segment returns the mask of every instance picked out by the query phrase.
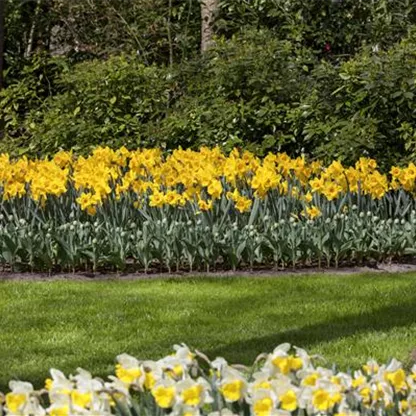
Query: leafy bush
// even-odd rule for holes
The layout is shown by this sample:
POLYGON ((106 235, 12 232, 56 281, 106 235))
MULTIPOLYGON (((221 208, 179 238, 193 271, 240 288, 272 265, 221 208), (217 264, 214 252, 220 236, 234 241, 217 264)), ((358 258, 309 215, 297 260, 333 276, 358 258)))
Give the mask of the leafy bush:
POLYGON ((381 48, 388 48, 405 36, 416 20, 416 8, 411 0, 384 0, 366 1, 344 0, 282 0, 278 1, 260 0, 249 1, 243 0, 221 0, 219 17, 217 23, 218 31, 229 37, 246 27, 269 28, 278 39, 288 39, 299 44, 306 45, 319 55, 330 57, 340 60, 348 59, 359 51, 363 45, 377 45, 381 48))
MULTIPOLYGON (((229 150, 238 145, 263 154, 270 150, 283 149, 293 142, 291 111, 309 88, 309 70, 314 64, 314 56, 307 51, 296 47, 289 42, 275 40, 269 31, 251 31, 228 41, 224 40, 218 41, 217 47, 208 54, 178 67, 166 68, 145 65, 133 57, 113 57, 106 61, 91 61, 78 64, 70 71, 64 72, 57 82, 57 93, 42 103, 38 102, 19 124, 21 135, 14 140, 14 135, 9 132, 3 148, 12 152, 18 146, 19 152, 51 154, 60 148, 84 151, 97 144, 105 144, 115 147, 160 146, 164 148, 173 149, 179 146, 197 148, 202 145, 220 145, 229 150)), ((18 98, 11 96, 8 106, 13 108, 18 98)), ((10 92, 14 91, 20 83, 10 87, 10 92)))
POLYGON ((9 87, 0 91, 0 116, 4 121, 4 145, 13 149, 17 148, 18 153, 25 151, 25 142, 31 137, 26 126, 30 112, 34 109, 41 107, 45 99, 60 92, 57 86, 58 79, 63 72, 67 71, 68 67, 67 62, 63 59, 58 58, 52 59, 43 54, 39 54, 32 57, 21 70, 18 77, 14 74, 8 74, 7 79, 9 87), (13 144, 15 139, 18 144, 13 144))
POLYGON ((51 97, 30 112, 22 123, 25 129, 23 136, 17 139, 15 143, 6 143, 7 148, 18 145, 20 152, 50 154, 61 148, 70 148, 80 151, 86 151, 96 145, 103 143, 116 147, 123 145, 129 145, 134 147, 154 144, 147 132, 147 124, 163 117, 168 110, 175 93, 175 84, 169 78, 168 72, 155 66, 147 67, 138 60, 121 56, 104 61, 97 60, 80 63, 71 71, 63 73, 57 82, 59 93, 51 97))
POLYGON ((137 57, 123 56, 85 62, 70 66, 61 60, 38 60, 38 66, 28 67, 26 78, 13 83, 1 93, 0 110, 6 120, 6 136, 0 147, 12 153, 51 154, 61 148, 86 152, 95 145, 126 146, 130 148, 158 146, 169 151, 179 147, 196 149, 203 145, 219 146, 228 151, 237 146, 263 155, 270 151, 285 151, 292 155, 303 153, 328 161, 338 159, 350 164, 364 154, 376 158, 384 170, 393 164, 407 162, 416 156, 415 105, 416 34, 411 32, 407 38, 387 49, 365 47, 352 59, 339 63, 333 59, 319 60, 311 49, 301 47, 297 41, 279 40, 272 30, 244 30, 230 39, 217 38, 216 46, 203 56, 169 67, 144 65, 137 57), (45 78, 44 71, 52 75, 45 78))
POLYGON ((315 85, 309 96, 303 101, 301 106, 304 111, 300 119, 306 148, 318 156, 324 155, 350 162, 363 154, 377 158, 385 165, 398 161, 405 162, 416 155, 414 126, 416 121, 415 93, 416 61, 416 44, 413 36, 387 51, 375 51, 367 49, 353 59, 342 64, 339 68, 323 63, 314 70, 315 85))
POLYGON ((294 139, 289 115, 309 86, 308 72, 314 61, 313 55, 307 51, 296 47, 291 42, 275 40, 270 31, 251 31, 227 41, 218 39, 216 47, 205 57, 188 66, 189 72, 185 71, 187 79, 183 96, 175 103, 171 111, 161 124, 161 136, 169 139, 174 145, 197 148, 202 145, 214 146, 219 145, 230 151, 236 145, 263 154, 270 150, 281 150, 294 139))

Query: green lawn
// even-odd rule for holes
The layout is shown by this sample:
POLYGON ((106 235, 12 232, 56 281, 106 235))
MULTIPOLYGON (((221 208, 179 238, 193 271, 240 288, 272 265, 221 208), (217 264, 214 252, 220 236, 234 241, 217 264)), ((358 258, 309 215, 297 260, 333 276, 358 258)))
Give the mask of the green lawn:
POLYGON ((250 363, 260 352, 272 350, 274 346, 286 341, 323 355, 328 359, 329 363, 336 362, 343 368, 358 365, 369 357, 385 360, 392 356, 406 361, 416 344, 416 274, 392 275, 318 276, 289 276, 275 279, 267 278, 194 279, 145 281, 74 281, 32 282, 12 281, 0 283, 0 389, 5 389, 7 381, 13 377, 33 381, 38 387, 46 376, 49 368, 54 366, 70 373, 80 366, 90 370, 96 375, 104 375, 113 371, 114 357, 125 351, 140 358, 157 358, 168 353, 174 343, 184 342, 207 353, 212 358, 220 354, 233 362, 250 363))

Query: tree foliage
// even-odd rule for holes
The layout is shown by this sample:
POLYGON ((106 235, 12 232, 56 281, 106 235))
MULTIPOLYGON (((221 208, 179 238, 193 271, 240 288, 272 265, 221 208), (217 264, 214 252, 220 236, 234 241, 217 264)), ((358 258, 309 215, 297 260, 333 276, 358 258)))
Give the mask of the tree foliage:
POLYGON ((59 148, 73 148, 83 151, 94 145, 160 146, 169 149, 179 146, 190 147, 219 145, 227 149, 237 146, 248 148, 262 154, 278 150, 350 161, 364 153, 384 160, 386 165, 416 156, 416 133, 414 129, 414 87, 416 7, 411 0, 310 0, 218 0, 211 2, 195 0, 27 0, 20 1, 6 0, 5 75, 6 88, 0 93, 0 116, 4 121, 0 148, 15 153, 53 152, 59 148), (204 25, 212 39, 206 53, 200 53, 204 25), (209 5, 210 14, 204 22, 203 17, 209 5))

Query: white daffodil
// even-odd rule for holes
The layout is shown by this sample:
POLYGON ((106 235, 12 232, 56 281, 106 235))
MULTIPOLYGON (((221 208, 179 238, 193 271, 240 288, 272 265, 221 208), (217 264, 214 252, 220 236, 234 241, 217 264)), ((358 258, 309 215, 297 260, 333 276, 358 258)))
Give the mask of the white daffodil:
POLYGON ((306 386, 308 387, 303 387, 299 389, 298 396, 298 406, 300 409, 304 409, 308 414, 312 414, 314 411, 312 403, 313 391, 312 387, 306 386))
POLYGON ((300 370, 296 373, 296 375, 300 382, 300 386, 314 387, 320 379, 331 379, 334 375, 333 371, 320 367, 316 368, 308 368, 300 370))
POLYGON ((392 360, 387 367, 381 367, 378 373, 373 377, 373 381, 379 383, 383 383, 388 382, 394 389, 396 393, 405 393, 408 388, 407 380, 407 375, 400 362, 396 360, 392 360))
POLYGON ((177 380, 184 379, 187 375, 188 365, 186 360, 179 358, 176 355, 172 356, 168 356, 157 362, 161 367, 166 375, 172 379, 177 380))
POLYGON ((76 375, 70 378, 75 381, 78 389, 92 392, 96 392, 101 390, 104 388, 104 384, 102 380, 92 377, 91 373, 78 367, 76 375))
POLYGON ((416 416, 416 392, 412 391, 406 399, 401 401, 400 404, 400 408, 401 414, 405 414, 409 416, 416 416))
POLYGON ((245 399, 248 385, 246 379, 238 370, 228 367, 223 370, 222 378, 219 384, 219 389, 222 394, 224 398, 227 402, 234 402, 239 401, 245 399))
MULTIPOLYGON (((278 346, 267 358, 264 368, 272 375, 279 373, 286 375, 293 371, 295 372, 299 370, 304 367, 304 364, 302 358, 296 355, 289 354, 290 348, 291 348, 290 344, 286 343, 278 346)), ((308 361, 309 364, 309 358, 308 361)))
POLYGON ((116 377, 114 376, 109 376, 110 382, 105 382, 105 390, 109 390, 109 393, 103 392, 99 394, 99 398, 101 403, 104 408, 108 408, 113 403, 115 399, 128 405, 131 401, 129 392, 128 385, 116 377))
POLYGON ((118 378, 114 376, 108 376, 109 380, 112 380, 109 382, 105 382, 104 385, 105 389, 112 391, 116 391, 120 392, 125 395, 129 395, 129 390, 126 386, 124 382, 123 382, 118 378))
POLYGON ((412 366, 412 367, 409 374, 407 376, 407 382, 411 390, 414 391, 416 390, 416 364, 412 366))
POLYGON ((371 376, 376 375, 379 370, 380 367, 376 360, 368 360, 362 367, 364 372, 368 375, 371 376))
POLYGON ((176 358, 177 358, 185 362, 187 366, 189 366, 193 364, 195 358, 195 354, 191 352, 189 348, 188 348, 185 343, 180 345, 174 345, 175 354, 176 358))
POLYGON ((266 389, 266 390, 271 388, 271 383, 272 379, 269 374, 268 372, 260 371, 259 372, 255 372, 253 375, 253 380, 248 386, 248 392, 249 396, 252 396, 256 390, 261 389, 266 389))
POLYGON ((177 402, 186 406, 199 407, 203 406, 205 404, 214 402, 210 394, 211 388, 208 382, 204 379, 200 377, 195 381, 189 378, 181 381, 176 384, 177 398, 177 402))
POLYGON ((317 381, 317 384, 312 390, 311 404, 315 412, 327 412, 332 410, 335 405, 339 405, 342 401, 343 397, 340 390, 341 390, 339 385, 335 384, 329 380, 323 379, 317 381))
POLYGON ((5 397, 5 405, 4 409, 7 415, 14 416, 25 416, 27 415, 42 416, 46 414, 45 410, 41 407, 37 398, 33 396, 34 389, 31 383, 18 381, 10 381, 9 385, 10 391, 5 397))
POLYGON ((393 401, 394 392, 392 386, 388 382, 382 381, 380 382, 373 382, 371 385, 371 390, 373 405, 379 405, 380 403, 387 407, 391 405, 393 401))
POLYGON ((136 384, 142 385, 144 378, 144 372, 140 361, 133 357, 127 354, 122 354, 117 356, 118 363, 116 366, 116 376, 127 385, 136 384))
POLYGON ((211 362, 211 374, 215 379, 219 379, 221 378, 224 371, 224 369, 228 368, 229 366, 227 362, 224 358, 220 357, 217 357, 216 359, 211 362))
POLYGON ((351 383, 353 388, 358 389, 356 388, 360 388, 367 383, 368 379, 363 373, 361 370, 357 370, 359 371, 354 371, 353 376, 352 382, 351 383))
POLYGON ((216 359, 211 362, 211 367, 221 373, 224 368, 228 367, 228 363, 225 359, 221 357, 217 357, 216 359))
POLYGON ((73 381, 69 380, 62 371, 55 369, 50 369, 51 379, 46 380, 46 386, 50 393, 50 395, 57 394, 70 394, 74 386, 73 381))
POLYGON ((148 390, 152 389, 156 383, 164 377, 164 374, 162 366, 159 362, 151 361, 144 361, 143 364, 143 368, 145 373, 144 376, 144 388, 148 390))
POLYGON ((340 386, 341 390, 343 391, 350 390, 352 387, 352 377, 348 374, 341 372, 340 372, 333 376, 332 376, 330 380, 334 383, 340 386))
POLYGON ((250 400, 251 404, 251 413, 256 416, 265 416, 274 415, 277 411, 276 407, 278 399, 277 398, 273 391, 264 389, 257 389, 254 393, 250 400))
POLYGON ((385 369, 386 372, 394 372, 402 368, 402 363, 394 358, 390 361, 390 362, 385 369))
MULTIPOLYGON (((70 378, 76 382, 76 388, 70 393, 71 407, 79 412, 82 410, 94 414, 100 412, 107 415, 110 411, 110 401, 108 395, 104 395, 101 391, 105 388, 103 381, 92 378, 92 375, 88 372, 78 368, 78 374, 70 378)), ((117 379, 118 382, 124 387, 124 383, 117 379)))
POLYGON ((278 375, 271 383, 273 391, 277 397, 279 404, 279 408, 282 410, 292 412, 296 410, 299 406, 299 398, 298 400, 299 392, 299 388, 291 383, 291 380, 287 377, 282 375, 278 375))
POLYGON ((79 412, 75 412, 73 408, 71 408, 71 405, 70 400, 68 395, 62 394, 56 394, 52 403, 47 410, 48 414, 52 415, 69 416, 75 415, 79 412))
POLYGON ((155 385, 151 391, 151 393, 155 400, 158 406, 164 409, 170 409, 175 405, 176 401, 176 384, 173 380, 169 379, 164 379, 158 381, 155 385))
POLYGON ((300 358, 302 361, 303 368, 308 368, 312 366, 311 359, 309 355, 306 350, 303 349, 298 347, 294 347, 296 354, 296 356, 300 358))

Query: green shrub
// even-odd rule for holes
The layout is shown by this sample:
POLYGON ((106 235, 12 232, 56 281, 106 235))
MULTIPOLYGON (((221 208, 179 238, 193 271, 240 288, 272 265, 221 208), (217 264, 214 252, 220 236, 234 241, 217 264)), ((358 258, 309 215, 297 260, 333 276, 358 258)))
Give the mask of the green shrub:
POLYGON ((281 41, 274 38, 271 31, 250 31, 229 40, 218 39, 216 48, 211 51, 209 55, 188 65, 184 93, 175 103, 171 111, 161 124, 160 137, 169 139, 173 146, 198 147, 202 145, 221 145, 227 150, 239 145, 262 154, 271 150, 282 150, 292 143, 293 135, 290 118, 290 113, 297 104, 310 84, 309 69, 314 63, 314 57, 309 51, 298 48, 288 41, 281 41))
POLYGON ((161 146, 170 150, 179 146, 196 148, 202 145, 220 145, 229 150, 236 145, 246 147, 261 154, 271 150, 282 149, 292 142, 290 114, 309 87, 309 70, 314 64, 313 55, 307 51, 297 48, 291 42, 275 40, 270 31, 250 31, 228 41, 219 38, 217 47, 208 54, 178 67, 168 68, 153 66, 146 66, 133 57, 114 57, 104 61, 95 60, 75 65, 71 71, 64 72, 58 82, 59 93, 47 99, 43 104, 39 102, 20 123, 22 134, 14 140, 7 140, 3 148, 11 152, 16 146, 20 152, 49 154, 60 148, 73 148, 78 151, 85 151, 95 145, 125 146, 161 146))
MULTIPOLYGON (((9 85, 7 88, 0 91, 0 116, 4 121, 4 133, 5 138, 4 142, 10 144, 17 140, 18 145, 17 150, 21 151, 24 144, 31 137, 28 133, 25 126, 28 116, 32 109, 39 108, 47 97, 54 95, 58 92, 57 83, 59 76, 68 69, 67 63, 64 59, 58 58, 50 59, 44 54, 39 54, 33 56, 23 67, 18 78, 12 73, 7 74, 6 79, 9 85)), ((15 147, 12 143, 11 148, 15 147)))
POLYGON ((416 8, 411 0, 379 0, 367 1, 345 0, 281 0, 277 1, 263 0, 221 0, 220 5, 220 11, 217 23, 218 31, 229 36, 240 31, 242 27, 249 27, 269 28, 280 39, 287 39, 312 48, 317 54, 326 55, 336 55, 337 59, 348 59, 359 51, 362 45, 378 45, 386 49, 407 34, 408 30, 416 21, 416 8))
POLYGON ((70 67, 58 60, 40 60, 35 71, 29 67, 25 78, 13 83, 1 93, 0 110, 6 121, 6 136, 0 148, 12 153, 49 154, 61 148, 85 152, 95 145, 138 147, 160 147, 167 150, 179 147, 193 148, 218 145, 227 150, 239 146, 263 155, 269 151, 285 151, 292 155, 303 153, 326 160, 339 159, 349 164, 364 155, 376 158, 383 168, 416 157, 416 107, 414 102, 416 71, 416 35, 412 34, 387 50, 367 47, 353 58, 338 64, 330 60, 318 60, 312 50, 300 47, 296 41, 280 40, 269 30, 247 30, 229 39, 218 37, 215 47, 206 54, 185 63, 169 67, 143 64, 138 57, 123 56, 83 62, 70 67), (44 76, 45 69, 51 76, 44 76))
POLYGON ((170 81, 168 72, 155 66, 147 67, 136 59, 121 56, 104 61, 95 60, 81 63, 75 66, 72 71, 63 73, 58 82, 60 93, 51 97, 38 107, 33 109, 23 122, 25 133, 11 146, 16 146, 29 153, 40 151, 44 154, 49 154, 60 148, 72 148, 79 151, 85 151, 98 144, 106 144, 112 146, 131 145, 136 146, 151 145, 152 141, 147 132, 147 123, 162 118, 168 109, 175 90, 175 84, 170 81))
POLYGON ((316 84, 311 92, 302 103, 303 119, 298 120, 303 131, 304 147, 319 156, 337 158, 349 162, 363 154, 370 155, 386 164, 404 161, 416 155, 415 133, 413 127, 416 121, 416 105, 414 99, 416 91, 416 43, 412 37, 385 51, 375 51, 367 49, 353 59, 344 63, 338 69, 324 62, 312 73, 316 84))

